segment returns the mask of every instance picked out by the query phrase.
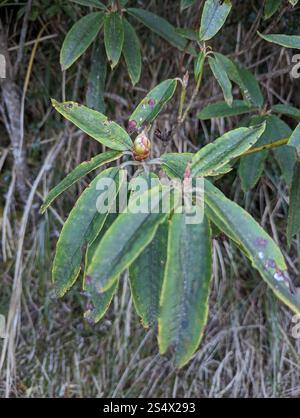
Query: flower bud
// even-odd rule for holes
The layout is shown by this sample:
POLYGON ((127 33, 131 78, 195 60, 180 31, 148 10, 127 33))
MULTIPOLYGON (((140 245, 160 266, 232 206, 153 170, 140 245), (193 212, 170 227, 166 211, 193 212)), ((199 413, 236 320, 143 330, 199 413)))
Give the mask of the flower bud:
POLYGON ((142 133, 137 136, 134 142, 133 150, 133 154, 136 161, 141 161, 147 158, 150 154, 151 144, 149 140, 144 131, 142 133))

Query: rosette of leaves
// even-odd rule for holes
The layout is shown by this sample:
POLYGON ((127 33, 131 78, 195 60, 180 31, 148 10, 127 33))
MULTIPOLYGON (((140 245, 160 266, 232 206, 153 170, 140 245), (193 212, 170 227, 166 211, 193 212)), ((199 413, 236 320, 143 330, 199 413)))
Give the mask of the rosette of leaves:
MULTIPOLYGON (((216 227, 229 237, 245 255, 261 277, 280 300, 290 307, 294 312, 300 313, 300 293, 289 276, 284 258, 277 244, 245 210, 225 196, 213 183, 213 177, 229 172, 238 158, 253 148, 266 132, 266 120, 260 120, 252 125, 231 130, 194 153, 167 153, 162 155, 159 160, 166 175, 171 179, 183 180, 204 178, 204 214, 201 222, 191 223, 186 221, 186 209, 176 187, 168 188, 154 172, 142 172, 130 182, 130 188, 125 190, 129 203, 126 211, 120 211, 119 197, 124 196, 124 186, 127 178, 128 154, 133 156, 133 142, 128 132, 99 112, 73 102, 59 103, 53 100, 53 107, 63 116, 92 138, 110 149, 79 165, 48 194, 42 207, 42 212, 64 191, 82 176, 107 164, 125 157, 127 161, 102 170, 80 196, 64 224, 57 245, 52 272, 54 285, 58 296, 62 297, 82 275, 82 285, 88 299, 84 316, 93 324, 104 316, 124 276, 124 271, 129 271, 129 279, 134 305, 143 325, 157 329, 159 350, 162 354, 169 352, 173 354, 175 365, 180 368, 191 359, 201 340, 208 317, 212 270, 212 225, 216 227), (170 197, 169 211, 162 211, 161 207, 166 197, 170 197), (98 186, 103 179, 108 186, 100 192, 98 186), (147 207, 147 211, 140 211, 141 207, 147 207)), ((149 126, 173 95, 178 84, 175 78, 163 82, 150 91, 133 112, 129 119, 129 132, 134 134, 149 126)), ((144 163, 138 163, 142 169, 144 163)))

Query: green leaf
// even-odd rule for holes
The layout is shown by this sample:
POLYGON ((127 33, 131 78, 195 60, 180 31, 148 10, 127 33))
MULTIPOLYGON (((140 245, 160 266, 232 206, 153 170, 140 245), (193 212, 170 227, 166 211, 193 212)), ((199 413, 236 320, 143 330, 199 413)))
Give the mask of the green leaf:
POLYGON ((192 6, 195 2, 195 0, 181 0, 180 3, 180 11, 182 11, 192 6))
POLYGON ((296 119, 296 120, 300 120, 300 109, 296 108, 292 106, 282 104, 278 104, 273 106, 272 105, 271 110, 274 112, 286 115, 296 119))
MULTIPOLYGON (((262 174, 264 169, 264 164, 266 159, 268 155, 268 151, 261 151, 241 158, 239 166, 239 176, 241 180, 242 188, 244 191, 248 191, 256 185, 262 174)), ((276 119, 274 122, 274 116, 268 116, 254 116, 250 121, 250 125, 255 125, 266 121, 266 128, 264 132, 255 145, 257 147, 269 144, 279 139, 277 130, 276 119)))
POLYGON ((82 177, 94 170, 107 163, 115 160, 121 157, 123 153, 116 151, 108 151, 108 152, 97 155, 90 160, 89 161, 85 161, 80 164, 73 170, 56 186, 50 191, 40 209, 40 213, 44 213, 45 211, 57 197, 82 177))
POLYGON ((188 164, 192 162, 192 159, 194 154, 190 153, 166 153, 161 156, 160 159, 163 162, 162 167, 166 174, 171 178, 178 178, 182 179, 183 177, 188 164))
POLYGON ((206 216, 201 224, 187 224, 185 214, 176 213, 173 217, 170 224, 168 240, 167 261, 160 303, 161 307, 158 324, 158 341, 161 354, 165 353, 171 346, 175 351, 175 362, 177 367, 181 367, 189 361, 200 343, 208 315, 208 301, 211 282, 211 268, 212 264, 211 245, 211 232, 206 216))
POLYGON ((186 39, 194 41, 198 41, 198 32, 192 29, 188 28, 176 28, 176 33, 180 35, 182 37, 186 39))
POLYGON ((125 19, 123 20, 124 28, 124 40, 123 53, 130 77, 133 85, 134 85, 139 81, 141 73, 141 56, 140 43, 136 33, 134 29, 130 23, 125 19))
POLYGON ((129 273, 131 292, 136 310, 139 316, 141 317, 143 326, 147 328, 154 325, 156 323, 158 315, 160 294, 162 286, 167 255, 168 222, 164 222, 159 226, 153 239, 150 243, 139 256, 130 266, 129 273))
POLYGON ((215 176, 219 169, 227 165, 232 160, 240 155, 253 146, 261 136, 265 129, 265 124, 254 127, 246 128, 244 127, 233 130, 226 133, 212 143, 208 144, 195 154, 194 153, 191 169, 191 173, 193 177, 200 176, 215 176))
POLYGON ((93 323, 99 322, 103 317, 107 311, 115 294, 117 291, 119 283, 119 280, 116 280, 109 289, 104 292, 100 293, 95 289, 90 289, 89 295, 89 299, 84 316, 86 319, 93 323))
POLYGON ((106 10, 106 6, 101 2, 98 0, 71 0, 72 2, 85 6, 95 7, 104 10, 106 10))
POLYGON ((260 37, 268 42, 274 43, 287 48, 300 49, 300 36, 294 35, 277 34, 273 34, 265 35, 259 32, 257 32, 260 37))
POLYGON ((112 12, 105 16, 104 29, 104 40, 107 57, 109 61, 112 69, 117 65, 120 58, 123 46, 124 40, 124 30, 122 17, 120 16, 118 12, 112 12))
MULTIPOLYGON (((291 186, 293 174, 294 167, 297 157, 295 149, 286 145, 272 150, 276 160, 279 165, 284 179, 289 187, 291 186)), ((274 134, 274 140, 282 139, 290 137, 292 132, 289 126, 283 121, 276 116, 274 114, 270 120, 274 134)))
POLYGON ((203 73, 204 65, 206 57, 205 53, 202 51, 200 51, 197 57, 194 61, 194 74, 196 82, 199 80, 199 77, 202 77, 203 73))
POLYGON ((212 118, 225 117, 230 117, 252 112, 256 110, 255 107, 250 107, 245 101, 239 100, 233 100, 231 107, 225 102, 219 102, 208 105, 197 114, 197 117, 202 120, 208 120, 212 118))
POLYGON ((300 123, 299 123, 293 132, 289 140, 288 145, 294 147, 296 150, 298 157, 300 157, 300 123))
POLYGON ((81 56, 90 45, 97 35, 103 25, 104 15, 102 12, 95 12, 87 15, 83 17, 75 23, 67 34, 62 46, 60 53, 60 63, 63 71, 67 69, 81 56))
POLYGON ((153 238, 159 225, 166 219, 168 213, 160 213, 158 209, 162 200, 169 196, 169 190, 164 188, 160 192, 160 185, 129 200, 127 213, 121 213, 116 220, 105 234, 98 247, 87 270, 87 276, 91 282, 91 285, 96 287, 100 292, 107 290, 117 278, 140 254, 153 238), (147 213, 137 212, 139 207, 144 208, 146 204, 148 210, 142 210, 147 213))
POLYGON ((288 221, 287 232, 287 236, 288 244, 290 247, 292 240, 293 236, 300 232, 300 227, 300 163, 298 160, 295 165, 294 170, 293 178, 290 192, 289 205, 288 221))
POLYGON ((222 54, 218 53, 214 53, 214 55, 223 65, 230 80, 236 83, 240 87, 244 100, 248 102, 250 105, 254 105, 260 107, 263 105, 264 100, 258 83, 254 75, 250 71, 243 68, 238 65, 230 59, 222 54))
POLYGON ((55 109, 68 120, 73 123, 84 132, 101 143, 112 149, 123 151, 131 149, 133 145, 131 139, 124 129, 114 122, 109 120, 106 116, 101 113, 72 101, 60 103, 53 99, 52 100, 52 104, 55 109))
POLYGON ((267 19, 268 19, 274 15, 278 10, 282 4, 282 0, 266 0, 264 8, 264 18, 267 19))
POLYGON ((147 124, 149 124, 155 119, 162 109, 163 107, 173 96, 177 86, 177 80, 173 79, 168 79, 159 84, 147 94, 145 98, 141 101, 137 107, 131 115, 129 121, 129 129, 132 125, 132 130, 136 130, 142 127, 147 124))
POLYGON ((205 41, 210 39, 215 36, 224 24, 230 12, 232 5, 230 0, 224 0, 221 4, 219 0, 206 0, 202 14, 200 27, 199 36, 200 41, 205 41))
POLYGON ((104 102, 104 95, 105 83, 107 71, 107 64, 105 52, 104 47, 101 43, 95 43, 92 54, 91 61, 91 66, 88 78, 88 85, 87 89, 86 100, 87 106, 93 109, 103 113, 105 109, 104 102))
POLYGON ((147 27, 172 45, 180 50, 185 50, 187 43, 187 41, 177 33, 175 28, 169 22, 157 15, 144 9, 140 8, 128 8, 127 11, 128 13, 143 23, 147 27))
POLYGON ((289 0, 289 2, 293 7, 297 4, 299 0, 289 0))
POLYGON ((205 180, 205 204, 210 208, 209 215, 212 221, 242 248, 252 263, 253 267, 257 269, 262 277, 274 292, 276 296, 294 311, 300 314, 300 293, 299 288, 296 290, 289 277, 284 259, 280 250, 273 240, 247 212, 235 203, 228 199, 214 186, 209 181, 205 180), (214 217, 210 216, 213 211, 214 217), (225 224, 225 229, 222 228, 225 224))
POLYGON ((221 61, 217 58, 209 57, 208 59, 209 65, 212 71, 215 78, 219 84, 223 92, 224 98, 227 104, 231 107, 233 102, 232 89, 232 85, 224 67, 221 61))
POLYGON ((61 297, 67 292, 74 283, 79 275, 83 249, 88 243, 93 241, 99 233, 105 221, 108 212, 102 213, 99 210, 99 205, 107 199, 111 205, 115 198, 118 189, 125 178, 125 171, 117 168, 111 168, 102 172, 95 178, 87 189, 82 193, 73 209, 71 210, 70 214, 63 227, 56 247, 56 252, 53 264, 52 276, 58 296, 61 297), (98 182, 104 179, 110 179, 111 182, 115 182, 116 186, 100 193, 97 188, 98 182))

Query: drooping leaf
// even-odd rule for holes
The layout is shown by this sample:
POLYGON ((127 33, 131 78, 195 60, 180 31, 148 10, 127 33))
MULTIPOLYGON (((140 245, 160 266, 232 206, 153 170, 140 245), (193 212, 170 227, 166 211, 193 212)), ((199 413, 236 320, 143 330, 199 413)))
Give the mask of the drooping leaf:
POLYGON ((271 34, 265 35, 259 32, 257 32, 259 36, 263 39, 268 42, 274 43, 287 48, 298 49, 300 49, 300 36, 296 35, 275 34, 271 34))
POLYGON ((263 105, 264 100, 258 83, 254 75, 249 70, 245 69, 238 65, 229 58, 219 53, 214 53, 214 55, 223 65, 230 80, 238 85, 245 101, 247 101, 250 105, 254 105, 260 107, 263 105))
POLYGON ((262 135, 265 129, 265 124, 263 124, 255 127, 245 128, 244 127, 233 130, 226 133, 212 143, 208 144, 195 154, 194 154, 191 167, 191 173, 193 177, 199 176, 215 176, 220 168, 226 166, 232 160, 240 155, 248 149, 252 147, 262 135))
POLYGON ((121 157, 123 153, 116 151, 108 151, 108 152, 97 155, 90 160, 89 161, 85 161, 80 164, 73 170, 56 186, 50 191, 40 209, 40 213, 44 213, 45 211, 57 197, 82 177, 94 170, 107 163, 115 160, 121 157))
POLYGON ((258 107, 262 107, 264 100, 259 84, 256 78, 252 73, 252 72, 247 69, 246 69, 239 67, 238 72, 240 80, 240 85, 245 100, 247 100, 252 104, 258 107))
POLYGON ((291 117, 294 118, 299 121, 300 119, 300 109, 297 108, 289 105, 279 104, 272 106, 271 109, 274 112, 286 115, 291 117))
POLYGON ((201 77, 202 77, 206 55, 205 54, 203 51, 200 51, 197 57, 194 61, 194 74, 196 82, 198 82, 200 76, 201 77))
POLYGON ((180 10, 182 11, 192 6, 195 2, 195 0, 181 0, 180 5, 180 10))
POLYGON ((266 0, 264 8, 264 18, 267 19, 268 19, 274 15, 278 10, 282 4, 282 0, 266 0))
POLYGON ((224 196, 216 187, 212 185, 209 181, 205 180, 205 203, 211 210, 207 212, 213 222, 241 247, 252 263, 253 267, 257 269, 262 277, 274 292, 276 296, 297 313, 300 313, 300 288, 296 289, 291 279, 288 274, 286 265, 280 249, 272 239, 248 213, 238 205, 224 196), (225 229, 222 228, 225 224, 225 229))
POLYGON ((67 292, 74 283, 79 275, 83 248, 90 242, 92 242, 99 233, 104 223, 110 207, 113 203, 119 188, 125 177, 125 172, 116 168, 111 168, 104 171, 97 176, 79 198, 64 225, 57 243, 55 256, 53 264, 52 275, 58 297, 61 297, 67 292), (99 192, 98 187, 100 181, 110 182, 111 187, 107 190, 99 192), (108 200, 106 211, 99 210, 99 205, 103 205, 106 199, 108 200))
POLYGON ((123 46, 124 40, 124 33, 123 20, 118 12, 112 12, 105 16, 104 27, 104 40, 107 57, 109 61, 112 68, 113 68, 117 65, 120 58, 123 46))
POLYGON ((159 225, 165 220, 168 214, 158 210, 162 200, 168 198, 170 194, 168 188, 164 188, 160 191, 160 185, 148 191, 130 199, 127 212, 121 213, 106 233, 97 248, 90 264, 87 270, 87 276, 91 282, 91 286, 95 285, 98 291, 104 291, 108 289, 122 272, 136 259, 153 238, 159 225))
POLYGON ((150 243, 139 256, 130 266, 129 273, 131 292, 136 310, 142 320, 143 326, 147 328, 154 325, 156 323, 158 315, 160 294, 162 286, 167 255, 168 222, 164 222, 159 226, 153 239, 150 243))
MULTIPOLYGON (((264 151, 264 150, 241 158, 239 166, 239 176, 241 180, 242 188, 244 191, 248 191, 256 185, 262 174, 264 169, 264 164, 266 159, 268 155, 268 151, 264 151)), ((269 115, 265 116, 254 116, 250 121, 250 125, 255 125, 261 123, 266 122, 266 128, 263 134, 258 140, 255 145, 255 147, 258 147, 269 144, 279 139, 277 129, 277 125, 273 115, 269 115)))
POLYGON ((292 241, 293 236, 300 232, 300 163, 298 160, 295 165, 294 170, 293 178, 290 192, 289 203, 288 223, 287 230, 287 239, 289 247, 292 241))
POLYGON ((177 84, 177 80, 172 79, 168 79, 159 84, 146 95, 146 96, 139 104, 131 115, 129 121, 129 127, 132 127, 133 131, 143 126, 151 123, 155 119, 162 109, 165 104, 172 98, 176 89, 177 84))
POLYGON ((210 288, 212 259, 211 258, 211 231, 206 216, 201 224, 187 224, 184 213, 175 213, 172 218, 169 229, 166 268, 160 302, 160 312, 158 324, 158 339, 160 352, 164 354, 171 346, 175 351, 175 362, 177 367, 181 367, 189 361, 199 345, 208 316, 208 301, 210 288))
POLYGON ((177 33, 175 28, 169 22, 157 15, 144 9, 140 8, 128 8, 127 11, 128 13, 143 23, 147 27, 172 45, 180 50, 185 50, 187 43, 187 41, 177 33))
POLYGON ((222 3, 218 0, 206 0, 204 6, 203 12, 202 14, 200 27, 199 36, 200 41, 205 41, 210 39, 215 36, 224 24, 230 12, 232 5, 230 0, 224 0, 222 3))
POLYGON ((239 100, 233 100, 231 107, 225 102, 219 102, 210 104, 200 111, 197 115, 198 118, 202 120, 208 120, 212 118, 223 117, 227 117, 239 115, 252 112, 256 110, 255 107, 250 107, 245 101, 239 100))
POLYGON ((300 156, 300 123, 299 123, 293 132, 289 140, 288 145, 293 147, 295 148, 299 158, 300 156))
POLYGON ((71 1, 79 4, 85 6, 95 7, 104 10, 106 10, 106 6, 101 2, 98 0, 71 0, 71 1))
POLYGON ((132 149, 132 142, 128 134, 124 129, 114 122, 109 120, 106 116, 101 113, 79 104, 75 102, 66 102, 60 103, 53 99, 51 99, 54 108, 68 120, 73 123, 84 132, 101 143, 112 149, 122 151, 132 149))
POLYGON ((126 19, 123 19, 124 29, 124 38, 123 53, 131 80, 133 85, 134 85, 139 81, 141 73, 141 58, 140 43, 134 28, 132 26, 126 19))
POLYGON ((208 59, 209 65, 212 71, 215 78, 219 84, 223 92, 224 98, 227 104, 227 105, 231 107, 233 102, 232 90, 232 86, 230 80, 222 63, 218 58, 209 57, 208 59))
POLYGON ((88 85, 87 89, 86 100, 87 106, 104 114, 105 109, 104 102, 104 96, 105 84, 107 69, 107 64, 104 46, 100 43, 95 43, 92 54, 91 61, 91 66, 88 78, 88 85))
POLYGON ((82 55, 92 42, 95 38, 100 30, 103 24, 104 18, 104 14, 101 12, 93 12, 83 17, 75 23, 67 34, 62 46, 60 54, 60 63, 63 71, 67 69, 82 55))
MULTIPOLYGON (((272 151, 279 166, 281 170, 283 178, 289 187, 291 186, 293 174, 294 167, 297 157, 295 149, 289 146, 285 145, 274 149, 272 151)), ((286 139, 290 137, 292 131, 288 125, 274 114, 270 120, 274 134, 274 140, 286 139)))

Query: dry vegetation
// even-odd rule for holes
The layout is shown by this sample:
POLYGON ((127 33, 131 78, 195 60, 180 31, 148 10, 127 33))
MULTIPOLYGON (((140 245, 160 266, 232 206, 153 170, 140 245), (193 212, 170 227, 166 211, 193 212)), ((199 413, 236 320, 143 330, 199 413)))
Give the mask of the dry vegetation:
MULTIPOLYGON (((257 274, 226 238, 216 237, 214 241, 214 277, 210 307, 210 316, 203 341, 193 360, 180 371, 176 371, 168 359, 158 356, 154 337, 150 331, 144 331, 133 309, 126 275, 118 294, 104 320, 92 327, 82 319, 84 300, 78 284, 64 300, 55 299, 50 273, 55 244, 63 222, 77 197, 88 183, 88 177, 59 198, 45 216, 39 216, 38 210, 43 198, 56 183, 77 164, 101 151, 101 146, 55 115, 50 106, 49 97, 73 99, 84 102, 90 51, 63 77, 59 67, 59 51, 64 35, 73 22, 63 7, 69 1, 53 2, 61 4, 60 13, 52 14, 47 1, 40 0, 32 3, 40 8, 34 21, 30 20, 27 13, 17 19, 18 5, 13 3, 0 9, 3 34, 8 33, 7 47, 10 60, 16 71, 14 81, 19 107, 17 116, 4 111, 5 99, 2 85, 0 129, 1 247, 0 261, 1 265, 0 310, 8 319, 8 339, 0 340, 1 358, 0 396, 25 397, 88 397, 92 396, 147 397, 300 397, 300 341, 291 337, 291 313, 278 302, 257 274), (14 164, 12 145, 12 120, 20 116, 24 126, 23 140, 26 157, 22 168, 14 164), (38 44, 39 32, 46 22, 38 44)), ((269 24, 262 21, 260 1, 235 1, 237 8, 213 46, 222 52, 236 57, 259 76, 265 98, 271 104, 282 102, 299 106, 299 81, 289 78, 291 52, 265 43, 255 35, 259 24, 267 31, 274 29, 293 33, 300 15, 288 7, 269 24)), ((182 54, 141 26, 139 32, 143 47, 143 75, 136 88, 131 86, 125 67, 121 65, 108 76, 105 95, 106 113, 124 125, 134 106, 150 88, 163 79, 183 75, 187 61, 182 62, 182 54)), ((226 194, 240 203, 264 226, 275 240, 286 248, 285 235, 288 196, 286 186, 271 156, 264 176, 253 191, 243 194, 235 171, 219 180, 219 185, 226 194)), ((207 77, 184 126, 174 137, 167 150, 182 151, 193 150, 238 124, 235 118, 200 122, 194 112, 205 104, 221 99, 220 89, 212 79, 207 77)), ((198 24, 200 2, 180 15, 177 1, 141 1, 178 26, 192 27, 198 24)), ((160 129, 172 127, 176 120, 176 97, 158 120, 160 129)), ((299 242, 295 241, 286 256, 292 276, 298 279, 299 242)), ((153 156, 159 156, 164 150, 163 144, 154 138, 153 156)), ((83 13, 83 8, 75 6, 77 17, 83 13)), ((192 94, 193 80, 188 91, 192 94)))

